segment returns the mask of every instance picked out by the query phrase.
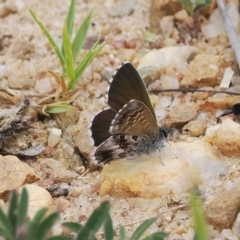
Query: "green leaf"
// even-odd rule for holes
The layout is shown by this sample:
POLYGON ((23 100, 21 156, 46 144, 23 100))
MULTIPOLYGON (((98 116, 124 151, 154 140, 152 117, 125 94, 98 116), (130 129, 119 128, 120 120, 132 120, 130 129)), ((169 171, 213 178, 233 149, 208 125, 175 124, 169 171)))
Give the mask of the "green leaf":
POLYGON ((162 232, 158 232, 154 233, 143 239, 144 240, 164 240, 164 238, 169 234, 162 232))
POLYGON ((33 219, 29 222, 28 226, 28 230, 29 238, 32 239, 36 239, 37 231, 36 231, 39 227, 39 226, 47 211, 47 208, 43 208, 39 210, 35 215, 33 219))
POLYGON ((53 226, 57 220, 59 216, 60 215, 56 212, 51 214, 43 220, 40 224, 38 229, 35 230, 37 231, 36 238, 37 240, 41 240, 44 239, 47 234, 53 226))
POLYGON ((69 236, 54 236, 50 237, 46 239, 43 240, 73 240, 73 238, 69 236))
POLYGON ((78 56, 81 49, 83 45, 87 35, 87 33, 89 29, 91 22, 92 18, 93 10, 92 10, 85 19, 79 28, 73 41, 72 46, 72 50, 74 62, 78 56))
POLYGON ((119 233, 119 240, 125 240, 126 236, 125 229, 123 226, 120 226, 119 233))
POLYGON ((79 233, 83 226, 80 224, 76 222, 66 222, 61 225, 72 231, 75 233, 79 233))
POLYGON ((95 236, 96 233, 103 224, 108 220, 109 214, 109 210, 110 206, 109 202, 103 202, 98 208, 94 210, 94 211, 91 215, 86 223, 81 230, 76 239, 79 240, 91 240, 96 239, 95 236))
POLYGON ((63 72, 65 72, 65 60, 63 55, 60 49, 57 45, 55 41, 47 29, 42 22, 38 17, 34 11, 28 7, 28 9, 30 13, 43 32, 44 34, 47 38, 50 44, 54 50, 58 57, 60 61, 62 66, 63 72))
POLYGON ((133 234, 131 238, 131 240, 138 240, 143 234, 156 220, 156 218, 152 218, 150 219, 149 219, 143 222, 136 230, 133 234))
POLYGON ((27 217, 28 201, 28 194, 26 189, 24 187, 21 193, 18 205, 17 214, 17 225, 18 227, 23 225, 26 221, 27 217))
POLYGON ((73 107, 65 104, 55 103, 52 104, 48 104, 43 106, 43 110, 42 110, 46 115, 51 114, 56 114, 66 112, 73 109, 77 109, 73 107))
POLYGON ((75 79, 74 63, 73 58, 71 46, 71 43, 67 28, 67 25, 65 21, 63 31, 63 47, 65 55, 66 66, 66 73, 68 77, 70 82, 74 81, 75 79))
POLYGON ((70 84, 69 82, 68 87, 69 90, 73 89, 79 79, 87 67, 91 62, 98 54, 102 49, 104 46, 106 42, 105 41, 102 43, 98 45, 99 41, 99 39, 92 47, 89 51, 88 53, 81 62, 75 70, 75 81, 70 84))
POLYGON ((11 231, 10 230, 0 226, 0 237, 1 235, 4 239, 5 240, 15 240, 15 238, 11 231))
POLYGON ((207 227, 204 217, 203 211, 201 205, 201 203, 198 196, 198 190, 196 187, 191 190, 190 200, 190 204, 192 209, 194 223, 195 229, 195 234, 194 239, 197 240, 206 240, 210 239, 208 234, 207 227))
POLYGON ((5 214, 0 207, 0 235, 6 238, 6 240, 14 239, 14 233, 15 229, 13 229, 9 220, 5 214))
POLYGON ((110 218, 110 214, 104 225, 104 232, 105 240, 113 240, 114 234, 113 226, 111 216, 110 218))
POLYGON ((71 2, 67 16, 67 19, 66 20, 68 33, 70 37, 71 38, 74 21, 75 15, 75 10, 76 2, 75 0, 71 0, 71 2))
POLYGON ((8 217, 11 224, 12 228, 13 229, 15 230, 17 226, 17 218, 16 214, 17 208, 18 197, 15 191, 12 191, 11 194, 10 203, 8 211, 8 217))

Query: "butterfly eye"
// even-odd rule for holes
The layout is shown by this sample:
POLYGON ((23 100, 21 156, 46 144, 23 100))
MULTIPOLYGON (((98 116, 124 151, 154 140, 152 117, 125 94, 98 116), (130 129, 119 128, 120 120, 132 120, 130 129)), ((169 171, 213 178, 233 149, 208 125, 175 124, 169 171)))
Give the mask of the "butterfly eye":
POLYGON ((168 131, 164 129, 162 129, 161 132, 163 134, 164 138, 168 138, 168 131))

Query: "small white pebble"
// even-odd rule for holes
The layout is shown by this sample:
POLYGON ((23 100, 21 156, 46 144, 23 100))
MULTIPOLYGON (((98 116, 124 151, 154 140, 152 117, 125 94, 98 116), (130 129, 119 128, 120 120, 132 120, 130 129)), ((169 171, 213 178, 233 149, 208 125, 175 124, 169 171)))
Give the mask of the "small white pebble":
POLYGON ((59 142, 60 141, 62 132, 61 129, 53 128, 50 131, 50 133, 48 139, 48 146, 51 147, 51 148, 56 146, 59 142))

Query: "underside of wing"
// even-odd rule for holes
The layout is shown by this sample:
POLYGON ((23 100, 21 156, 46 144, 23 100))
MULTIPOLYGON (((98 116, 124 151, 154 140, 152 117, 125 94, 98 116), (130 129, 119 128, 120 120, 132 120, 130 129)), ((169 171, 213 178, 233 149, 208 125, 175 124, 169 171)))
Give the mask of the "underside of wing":
POLYGON ((134 137, 132 136, 116 135, 110 137, 97 148, 94 155, 95 155, 96 160, 100 163, 106 163, 110 161, 119 159, 124 158, 132 159, 138 156, 139 154, 138 145, 138 143, 134 137))
POLYGON ((109 91, 108 96, 108 105, 116 111, 119 111, 123 106, 131 100, 134 99, 144 103, 147 106, 151 113, 154 118, 156 119, 155 113, 150 100, 145 84, 137 71, 132 64, 128 62, 121 66, 113 77, 109 91))
POLYGON ((159 134, 159 127, 155 119, 150 111, 145 104, 139 101, 135 100, 131 100, 129 103, 125 104, 121 110, 119 110, 119 111, 113 120, 110 127, 109 132, 112 134, 122 134, 126 135, 145 136, 149 136, 150 138, 153 136, 158 136, 159 134))
POLYGON ((104 110, 97 114, 94 118, 92 122, 91 130, 92 132, 92 137, 94 141, 94 146, 98 146, 103 142, 110 137, 109 129, 112 121, 114 118, 116 114, 116 112, 109 108, 109 109, 104 110))

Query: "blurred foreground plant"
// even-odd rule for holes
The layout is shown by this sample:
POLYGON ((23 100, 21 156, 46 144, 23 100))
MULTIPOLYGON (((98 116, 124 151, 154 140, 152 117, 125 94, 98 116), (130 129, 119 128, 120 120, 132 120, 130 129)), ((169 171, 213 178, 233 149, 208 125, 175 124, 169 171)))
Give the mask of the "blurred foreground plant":
MULTIPOLYGON (((23 188, 22 193, 18 196, 15 191, 12 191, 10 201, 8 212, 6 214, 0 207, 0 236, 7 240, 96 240, 97 231, 103 226, 104 231, 104 236, 106 240, 113 240, 114 234, 114 230, 109 212, 110 210, 110 206, 109 202, 104 202, 96 209, 92 213, 84 225, 82 225, 76 222, 68 222, 61 224, 74 233, 74 236, 65 236, 61 235, 55 236, 49 236, 52 228, 56 222, 60 214, 56 212, 46 215, 47 209, 43 208, 38 211, 31 221, 27 218, 28 202, 28 194, 25 188, 23 188)), ((145 238, 141 238, 145 231, 157 220, 153 218, 145 221, 137 228, 130 239, 135 240, 141 239, 148 240, 154 239, 155 240, 163 240, 167 234, 162 232, 157 232, 152 234, 145 238)), ((125 232, 125 228, 121 226, 119 232, 119 240, 126 240, 125 232)))
MULTIPOLYGON (((87 67, 91 62, 95 58, 105 45, 105 41, 101 43, 99 39, 96 41, 86 55, 78 65, 76 62, 77 58, 81 49, 82 49, 84 43, 91 23, 93 11, 90 12, 83 22, 79 27, 74 38, 72 35, 76 8, 76 0, 71 0, 71 2, 66 19, 64 22, 62 33, 62 46, 58 46, 53 37, 39 18, 33 10, 28 7, 29 11, 34 19, 41 29, 58 57, 62 67, 62 75, 58 76, 58 74, 53 74, 57 81, 61 89, 62 95, 64 97, 63 101, 71 100, 71 95, 68 93, 73 90, 76 85, 87 67)), ((60 103, 51 103, 51 109, 45 107, 45 114, 52 113, 56 113, 65 112, 71 109, 68 103, 60 103), (63 107, 64 104, 67 107, 63 107)))

